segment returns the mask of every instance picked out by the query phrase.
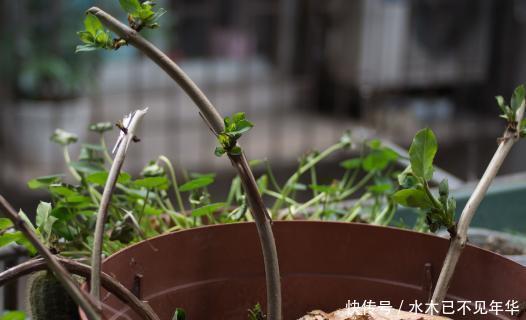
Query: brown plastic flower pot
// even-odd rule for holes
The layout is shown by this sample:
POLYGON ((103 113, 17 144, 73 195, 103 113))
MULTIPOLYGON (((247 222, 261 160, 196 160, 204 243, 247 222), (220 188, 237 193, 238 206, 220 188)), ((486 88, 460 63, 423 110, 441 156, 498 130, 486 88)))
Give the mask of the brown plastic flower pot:
MULTIPOLYGON (((355 301, 373 300, 376 304, 388 300, 393 307, 408 310, 415 300, 425 303, 430 296, 432 284, 436 281, 448 246, 448 240, 436 236, 398 229, 361 224, 323 222, 292 221, 274 223, 273 229, 275 233, 282 277, 284 319, 296 319, 315 309, 330 311, 344 307, 348 300, 355 301)), ((259 302, 264 305, 266 301, 263 261, 255 225, 250 223, 209 226, 167 234, 132 246, 109 257, 103 264, 104 271, 113 275, 142 299, 147 300, 162 320, 171 319, 176 306, 185 309, 188 319, 247 319, 247 309, 259 302)), ((504 257, 476 247, 467 246, 461 258, 449 292, 448 300, 486 301, 487 307, 492 300, 505 303, 509 300, 526 301, 526 268, 504 257)), ((133 312, 110 295, 103 295, 107 319, 137 319, 133 312)), ((477 315, 467 312, 465 317, 460 314, 449 316, 455 319, 518 319, 500 314, 477 315)))

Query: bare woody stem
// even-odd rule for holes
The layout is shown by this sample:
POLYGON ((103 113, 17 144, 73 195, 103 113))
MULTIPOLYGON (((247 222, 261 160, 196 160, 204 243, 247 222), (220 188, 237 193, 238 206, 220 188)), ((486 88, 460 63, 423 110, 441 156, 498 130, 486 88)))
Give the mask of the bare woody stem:
MULTIPOLYGON (((138 32, 127 26, 97 7, 92 7, 87 11, 94 15, 108 28, 128 43, 136 47, 160 67, 184 90, 199 108, 201 113, 216 134, 224 131, 223 119, 216 109, 201 90, 197 86, 185 73, 182 69, 165 54, 151 43, 142 37, 138 32)), ((229 155, 231 160, 242 180, 257 227, 262 248, 266 273, 267 297, 268 304, 267 309, 268 320, 281 320, 281 290, 277 252, 267 212, 260 195, 253 175, 245 157, 229 155)))
MULTIPOLYGON (((494 155, 471 196, 465 206, 460 217, 456 235, 451 238, 449 248, 438 280, 432 298, 432 302, 441 305, 446 296, 450 283, 455 271, 456 266, 467 241, 467 234, 470 223, 487 191, 512 147, 519 138, 519 135, 516 129, 507 128, 494 155)), ((524 115, 525 105, 523 101, 516 114, 516 120, 519 125, 524 115)))
MULTIPOLYGON (((125 303, 143 319, 152 320, 159 320, 159 317, 154 313, 149 305, 139 299, 125 287, 106 273, 101 273, 101 281, 102 285, 107 291, 115 296, 125 303)), ((1 273, 0 274, 0 286, 2 286, 9 282, 18 278, 38 271, 45 270, 48 268, 44 259, 40 258, 36 258, 19 264, 1 273)), ((91 275, 91 267, 82 263, 72 260, 60 257, 56 257, 62 266, 71 273, 88 279, 91 275)))
POLYGON ((89 295, 80 289, 75 281, 68 272, 59 262, 57 258, 49 250, 46 246, 41 243, 36 234, 17 213, 4 197, 0 195, 0 206, 5 216, 11 220, 17 230, 21 231, 24 235, 38 251, 45 261, 49 268, 65 289, 78 305, 82 308, 86 315, 91 320, 96 320, 100 319, 100 311, 98 307, 98 303, 89 295))
POLYGON ((116 155, 109 172, 108 177, 103 192, 97 216, 91 260, 93 271, 90 284, 91 295, 98 301, 100 300, 100 291, 101 257, 105 223, 107 219, 109 205, 110 205, 112 195, 126 155, 129 146, 132 141, 138 124, 147 111, 147 109, 142 110, 138 110, 134 112, 126 132, 123 132, 124 136, 118 147, 116 155))

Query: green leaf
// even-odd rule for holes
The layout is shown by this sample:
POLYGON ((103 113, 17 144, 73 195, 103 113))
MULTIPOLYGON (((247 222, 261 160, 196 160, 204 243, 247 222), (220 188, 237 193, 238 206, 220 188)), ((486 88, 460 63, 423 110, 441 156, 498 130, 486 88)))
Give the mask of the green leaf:
POLYGON ((193 210, 192 212, 192 216, 197 217, 198 217, 211 214, 224 207, 226 203, 212 203, 193 210))
POLYGON ((2 231, 12 227, 13 225, 12 221, 10 219, 6 218, 0 218, 0 231, 2 231))
POLYGON ((425 209, 433 207, 433 204, 425 192, 421 190, 415 189, 404 189, 396 192, 392 196, 394 201, 404 206, 408 207, 425 209))
POLYGON ((14 242, 20 241, 21 240, 23 236, 21 232, 17 231, 15 232, 10 232, 0 235, 0 247, 3 247, 8 245, 14 242))
POLYGON ((113 128, 113 124, 110 122, 97 122, 99 123, 92 124, 89 126, 89 130, 94 132, 103 133, 107 131, 111 131, 113 128))
POLYGON ((7 311, 9 312, 5 312, 0 318, 0 320, 24 320, 26 319, 26 315, 24 312, 20 311, 7 311))
POLYGON ((47 176, 44 176, 36 178, 29 180, 27 184, 30 189, 47 188, 52 184, 59 182, 64 175, 51 175, 47 176))
POLYGON ((439 187, 439 195, 442 196, 446 196, 446 198, 449 194, 449 189, 448 180, 446 179, 444 179, 440 182, 439 187))
POLYGON ((36 212, 37 210, 36 217, 36 226, 39 227, 44 225, 49 218, 51 213, 52 207, 50 203, 44 202, 41 201, 38 206, 36 212))
POLYGON ((221 157, 224 153, 225 155, 225 150, 221 146, 217 146, 215 149, 214 153, 217 157, 221 157))
POLYGON ((394 161, 398 158, 398 154, 389 148, 384 148, 386 149, 375 150, 365 157, 362 164, 364 170, 368 172, 375 171, 380 171, 386 168, 388 164, 394 161))
POLYGON ((53 184, 55 185, 50 185, 49 189, 52 194, 56 195, 66 197, 77 195, 79 194, 77 190, 73 186, 66 184, 53 184))
POLYGON ((433 162, 437 149, 437 142, 434 133, 430 129, 426 128, 418 132, 414 138, 409 151, 411 167, 414 174, 426 180, 430 180, 433 175, 433 162))
POLYGON ((382 183, 384 184, 376 184, 372 186, 368 186, 367 189, 367 190, 373 193, 382 194, 382 193, 391 192, 392 188, 393 188, 392 184, 386 183, 382 183))
POLYGON ((362 159, 358 158, 353 158, 355 159, 350 159, 340 162, 340 166, 348 170, 359 168, 362 164, 362 159))
POLYGON ((133 14, 141 10, 141 5, 139 1, 140 0, 119 0, 120 5, 122 9, 126 12, 130 14, 133 14))
POLYGON ((165 177, 145 177, 147 178, 139 179, 134 181, 133 184, 138 187, 143 187, 147 189, 159 189, 163 190, 168 189, 169 185, 169 180, 165 177))
POLYGON ((36 232, 36 230, 33 224, 25 213, 21 210, 19 210, 18 214, 22 221, 24 221, 28 226, 31 229, 35 232, 36 232))
POLYGON ((507 114, 507 111, 508 107, 509 106, 505 105, 505 101, 503 97, 501 96, 497 96, 495 97, 498 105, 503 114, 507 114))
POLYGON ((50 138, 51 140, 52 141, 61 145, 68 145, 74 143, 78 141, 78 136, 74 134, 68 132, 61 129, 56 129, 50 138))
POLYGON ((234 146, 228 153, 232 155, 241 155, 242 151, 240 147, 238 146, 234 146))
POLYGON ((329 185, 316 185, 312 184, 311 186, 310 184, 310 188, 315 191, 330 194, 335 192, 338 191, 338 187, 337 186, 333 184, 329 185))
MULTIPOLYGON (((101 171, 103 172, 99 172, 93 173, 87 176, 86 179, 87 182, 102 186, 105 186, 106 182, 108 178, 109 174, 107 171, 101 171)), ((126 183, 131 180, 131 176, 127 173, 125 172, 121 172, 118 177, 117 182, 122 184, 126 183)))
POLYGON ((36 224, 40 233, 46 242, 48 242, 52 232, 52 228, 54 223, 58 220, 56 217, 50 215, 52 208, 50 203, 40 202, 37 208, 36 220, 36 224))
POLYGON ((88 12, 84 21, 84 25, 87 32, 94 36, 95 36, 97 32, 103 28, 102 24, 96 16, 88 12))
POLYGON ((153 177, 164 176, 165 174, 165 169, 161 166, 155 161, 150 161, 147 166, 145 166, 141 172, 141 175, 145 177, 153 177))
POLYGON ((189 191, 205 187, 213 183, 214 182, 214 178, 210 176, 203 176, 189 181, 181 185, 179 189, 183 192, 189 191))
POLYGON ((186 314, 184 310, 185 309, 180 308, 176 308, 176 309, 172 318, 172 320, 186 320, 186 314))
POLYGON ((104 166, 99 163, 94 163, 89 161, 81 160, 83 161, 70 162, 69 165, 71 167, 77 171, 82 173, 89 174, 100 172, 105 170, 104 166))
POLYGON ((514 92, 511 99, 511 109, 514 111, 512 112, 516 112, 524 100, 526 91, 524 85, 519 85, 514 91, 514 92))

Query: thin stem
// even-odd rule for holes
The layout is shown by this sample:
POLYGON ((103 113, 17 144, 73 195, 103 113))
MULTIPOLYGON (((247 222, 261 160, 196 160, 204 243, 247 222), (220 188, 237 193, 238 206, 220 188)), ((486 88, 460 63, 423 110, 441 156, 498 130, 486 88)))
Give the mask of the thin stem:
POLYGON ((98 212, 95 229, 92 253, 92 259, 91 263, 93 270, 90 285, 90 293, 98 300, 100 300, 100 283, 101 263, 102 247, 104 232, 104 226, 107 218, 108 210, 113 192, 129 146, 132 141, 138 124, 147 111, 147 109, 135 111, 125 134, 119 146, 113 163, 110 169, 103 193, 98 212))
POLYGON ((184 214, 185 213, 185 209, 184 205, 179 188, 176 178, 175 171, 173 166, 171 162, 166 156, 162 155, 160 157, 159 155, 159 160, 163 162, 167 167, 169 171, 173 186, 174 192, 175 197, 179 208, 180 212, 184 214))
POLYGON ((103 150, 103 154, 106 160, 110 165, 113 164, 113 160, 110 154, 109 154, 107 146, 105 141, 104 134, 101 133, 100 136, 100 145, 101 145, 103 150))
MULTIPOLYGON (((269 320, 281 320, 281 290, 277 251, 270 223, 271 221, 258 189, 256 181, 244 155, 229 155, 230 160, 241 178, 256 224, 261 244, 265 266, 267 289, 267 315, 269 320)), ((216 109, 204 94, 197 86, 184 72, 181 68, 165 54, 151 43, 145 39, 136 31, 127 26, 97 7, 92 7, 88 11, 99 19, 101 23, 114 32, 129 44, 135 46, 166 72, 188 95, 196 104, 204 118, 216 135, 224 131, 223 119, 216 109)))
POLYGON ((5 216, 12 221, 17 230, 21 231, 42 256, 45 262, 62 285, 74 300, 83 310, 90 320, 100 320, 100 310, 98 307, 98 303, 89 295, 80 289, 75 281, 64 267, 60 264, 58 260, 40 241, 33 228, 30 227, 17 213, 4 197, 0 195, 0 205, 5 216))
POLYGON ((283 198, 277 200, 270 211, 276 212, 282 207, 285 196, 286 197, 292 192, 293 186, 303 174, 309 170, 319 162, 328 156, 332 153, 342 148, 347 144, 343 143, 338 143, 329 147, 319 154, 308 161, 297 170, 287 181, 283 187, 282 194, 283 198))
POLYGON ((367 184, 374 175, 374 172, 370 172, 362 178, 358 183, 351 188, 346 191, 341 193, 338 197, 339 202, 340 201, 350 196, 363 187, 367 184))
MULTIPOLYGON (((472 219, 475 214, 477 209, 498 172, 502 164, 513 146, 519 138, 517 131, 508 129, 505 132, 494 155, 471 196, 465 206, 460 217, 457 229, 457 233, 451 238, 449 248, 438 280, 431 301, 436 304, 441 305, 446 295, 450 285, 451 280, 454 274, 456 266, 467 241, 467 232, 472 219)), ((520 124, 524 114, 525 105, 523 101, 516 114, 516 121, 520 124)))
POLYGON ((75 169, 70 166, 71 160, 68 149, 67 145, 63 146, 63 156, 65 160, 67 166, 72 175, 76 180, 81 181, 82 178, 81 177, 75 169))
MULTIPOLYGON (((140 316, 144 319, 151 320, 159 320, 159 318, 147 303, 140 300, 124 286, 112 277, 105 273, 101 273, 101 282, 103 287, 109 292, 125 303, 140 316)), ((38 271, 46 270, 48 267, 45 260, 46 259, 38 258, 36 259, 28 260, 0 273, 0 287, 11 281, 38 271)), ((91 274, 91 267, 77 261, 56 256, 56 258, 65 269, 71 273, 85 278, 89 278, 91 274)))

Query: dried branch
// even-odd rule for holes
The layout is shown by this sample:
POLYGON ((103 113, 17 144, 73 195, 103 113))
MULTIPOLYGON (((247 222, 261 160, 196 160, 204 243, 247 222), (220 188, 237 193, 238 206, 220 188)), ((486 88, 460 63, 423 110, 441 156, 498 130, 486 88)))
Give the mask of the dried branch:
POLYGON ((42 256, 49 268, 65 289, 79 306, 81 307, 90 320, 96 320, 100 319, 100 311, 98 307, 98 303, 88 294, 80 289, 75 281, 68 272, 58 261, 57 257, 52 254, 46 246, 41 243, 37 235, 17 213, 4 197, 0 195, 0 205, 5 216, 10 219, 17 230, 21 231, 42 256))
POLYGON ((101 257, 105 223, 107 218, 108 209, 110 204, 112 195, 130 143, 132 142, 138 124, 147 111, 147 108, 142 110, 138 110, 131 114, 131 118, 127 127, 121 129, 121 134, 117 143, 118 149, 114 160, 110 169, 109 174, 103 192, 97 216, 92 252, 91 263, 93 269, 93 273, 90 284, 91 294, 98 302, 100 299, 100 289, 101 257))
MULTIPOLYGON (((216 109, 204 94, 176 63, 150 42, 145 39, 135 30, 127 26, 97 7, 91 7, 88 12, 96 16, 105 26, 118 35, 121 39, 134 46, 142 52, 158 65, 187 93, 197 106, 205 119, 217 135, 224 131, 223 119, 216 109)), ((244 182, 244 186, 259 234, 263 254, 266 273, 267 297, 268 304, 267 309, 268 320, 281 320, 281 290, 277 252, 267 212, 257 188, 254 177, 244 155, 240 156, 229 155, 230 159, 244 182)))
MULTIPOLYGON (((153 312, 148 304, 139 299, 124 286, 106 273, 101 273, 101 282, 103 287, 109 292, 114 295, 129 306, 133 310, 143 319, 152 320, 159 320, 159 317, 153 312)), ((2 286, 9 282, 18 278, 39 271, 48 269, 45 259, 37 258, 24 262, 1 273, 0 274, 0 286, 2 286)), ((56 258, 65 269, 74 274, 87 278, 91 277, 91 267, 76 261, 56 256, 56 258)))
MULTIPOLYGON (((451 238, 449 248, 438 280, 432 298, 432 302, 441 305, 446 295, 457 264, 467 240, 467 234, 469 226, 474 215, 497 173, 512 147, 519 138, 519 134, 514 126, 508 126, 503 136, 495 153, 473 193, 466 204, 461 214, 457 228, 457 232, 455 236, 451 238)), ((525 105, 523 101, 516 113, 516 121, 519 125, 524 115, 525 105)))

